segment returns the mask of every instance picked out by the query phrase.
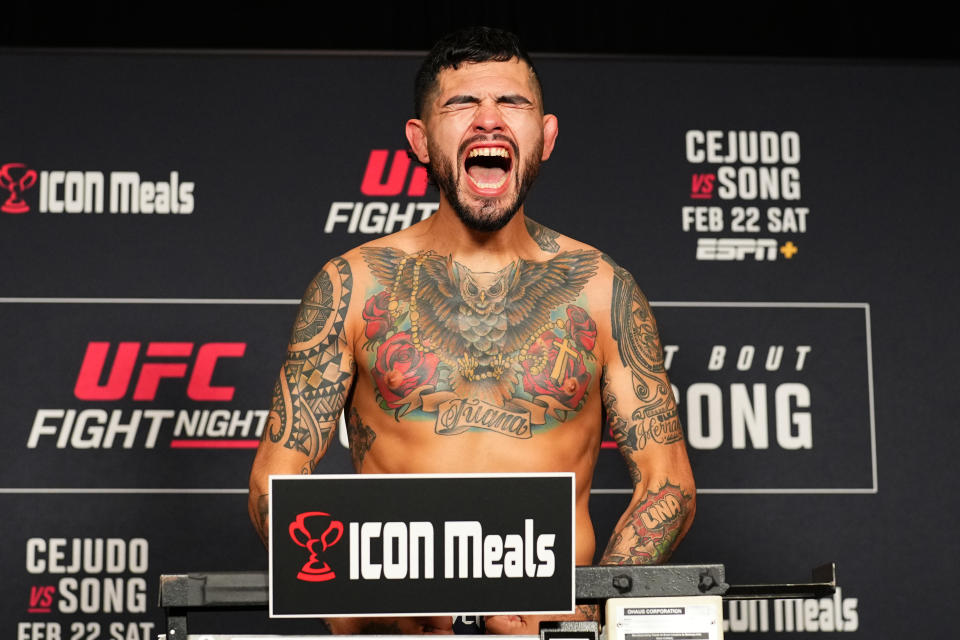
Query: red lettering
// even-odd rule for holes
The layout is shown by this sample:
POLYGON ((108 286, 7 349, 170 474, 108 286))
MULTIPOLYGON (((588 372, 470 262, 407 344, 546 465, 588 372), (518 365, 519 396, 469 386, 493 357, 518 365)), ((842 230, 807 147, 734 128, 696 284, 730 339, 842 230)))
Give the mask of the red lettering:
POLYGON ((222 343, 209 343, 204 345, 199 349, 187 391, 188 396, 192 399, 198 401, 232 401, 236 388, 232 386, 212 386, 211 383, 214 369, 219 358, 224 357, 240 357, 244 355, 247 343, 239 342, 224 342, 222 343))
POLYGON ((714 188, 715 174, 692 174, 691 185, 691 197, 696 198, 707 199, 711 198, 714 188))
MULTIPOLYGON (((187 363, 148 363, 142 365, 138 381, 133 394, 133 399, 150 401, 155 399, 160 380, 164 378, 180 378, 185 377, 187 370, 187 363)), ((190 355, 193 349, 193 343, 173 342, 152 342, 148 346, 146 355, 156 357, 172 356, 179 357, 186 357, 190 355)))
POLYGON ((32 610, 41 607, 48 609, 51 607, 55 590, 54 586, 49 585, 47 586, 31 586, 30 590, 29 605, 32 610))
MULTIPOLYGON (((394 153, 393 160, 386 182, 383 182, 387 158, 389 154, 389 150, 372 150, 367 165, 361 187, 362 194, 369 196, 391 196, 401 194, 410 164, 410 160, 406 151, 399 150, 394 153)), ((415 186, 411 183, 411 190, 415 186)))
MULTIPOLYGON (((89 342, 74 389, 75 396, 82 400, 120 400, 128 393, 140 350, 140 342, 119 342, 105 383, 100 383, 105 374, 106 362, 110 349, 110 342, 89 342)), ((194 349, 194 342, 149 342, 146 347, 145 358, 175 358, 181 361, 153 362, 149 360, 141 364, 131 399, 138 401, 155 401, 161 379, 186 378, 190 364, 189 359, 194 349)), ((211 342, 200 346, 195 358, 187 387, 187 396, 194 401, 232 401, 235 394, 235 386, 213 385, 214 371, 220 358, 242 357, 246 350, 246 342, 211 342)))
POLYGON ((413 170, 407 194, 413 197, 423 196, 426 192, 428 184, 428 175, 425 167, 419 166, 413 170))
POLYGON ((101 386, 100 382, 110 344, 110 342, 89 342, 74 389, 75 396, 81 400, 118 400, 126 394, 140 346, 140 342, 120 342, 106 384, 101 386))

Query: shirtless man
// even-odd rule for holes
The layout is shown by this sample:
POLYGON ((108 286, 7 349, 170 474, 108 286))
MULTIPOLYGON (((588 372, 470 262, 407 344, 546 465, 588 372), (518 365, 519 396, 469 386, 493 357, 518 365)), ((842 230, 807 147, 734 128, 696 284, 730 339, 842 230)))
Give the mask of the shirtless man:
MULTIPOLYGON (((397 233, 367 243, 327 263, 309 285, 295 323, 285 363, 274 390, 272 411, 250 475, 250 518, 266 543, 268 475, 310 473, 331 443, 341 410, 345 410, 353 464, 359 473, 542 472, 576 472, 576 563, 591 565, 595 550, 588 501, 603 428, 610 428, 628 467, 635 491, 600 561, 604 564, 663 563, 691 525, 695 509, 695 487, 653 317, 647 301, 630 274, 597 249, 561 235, 527 218, 522 204, 542 162, 551 156, 558 133, 557 117, 544 113, 538 76, 512 34, 475 27, 441 39, 422 64, 416 84, 417 117, 405 123, 408 143, 440 189, 440 207, 432 217, 397 233), (677 509, 674 518, 652 517, 647 508, 664 499, 677 509)), ((449 632, 450 618, 331 620, 334 632, 449 632)), ((487 619, 488 632, 536 635, 540 617, 495 616, 487 619)))

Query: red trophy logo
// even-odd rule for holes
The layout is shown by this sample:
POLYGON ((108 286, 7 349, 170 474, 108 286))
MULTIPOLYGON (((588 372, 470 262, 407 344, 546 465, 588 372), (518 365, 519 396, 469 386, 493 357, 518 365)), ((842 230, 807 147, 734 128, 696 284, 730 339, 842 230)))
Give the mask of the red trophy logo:
POLYGON ((0 208, 2 212, 13 214, 21 214, 29 211, 29 206, 20 196, 23 191, 34 186, 37 180, 37 172, 31 169, 27 169, 24 163, 8 163, 0 166, 0 187, 9 191, 10 195, 0 208))
POLYGON ((334 545, 341 539, 343 532, 343 522, 336 520, 332 520, 330 514, 323 512, 306 512, 298 515, 289 527, 289 535, 296 544, 307 549, 310 553, 309 559, 302 567, 297 576, 299 580, 311 582, 321 582, 334 579, 336 575, 327 563, 320 560, 318 556, 334 545), (323 527, 323 523, 328 523, 320 537, 316 538, 311 534, 306 523, 306 519, 311 519, 310 527, 316 531, 323 527), (316 549, 317 542, 321 544, 320 551, 316 549))

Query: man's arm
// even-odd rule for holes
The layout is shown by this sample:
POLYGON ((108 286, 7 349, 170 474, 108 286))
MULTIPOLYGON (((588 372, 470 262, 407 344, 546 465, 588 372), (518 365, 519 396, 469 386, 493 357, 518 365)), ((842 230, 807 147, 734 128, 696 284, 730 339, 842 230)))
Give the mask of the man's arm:
POLYGON ((301 303, 290 340, 285 361, 275 386, 270 414, 251 471, 249 482, 248 510, 252 523, 266 546, 268 541, 269 525, 268 502, 269 476, 273 474, 310 474, 326 451, 330 443, 353 380, 355 365, 345 330, 345 323, 353 282, 350 266, 344 258, 335 258, 326 264, 309 285, 301 303))
POLYGON ((611 305, 612 339, 602 377, 602 399, 606 414, 606 422, 626 462, 634 487, 630 505, 619 521, 601 560, 601 564, 654 564, 666 561, 692 523, 696 506, 696 493, 675 401, 665 369, 662 351, 655 320, 646 299, 628 271, 614 265, 611 305))
MULTIPOLYGON (((614 269, 611 308, 612 334, 604 348, 606 362, 602 379, 602 398, 609 426, 626 461, 635 488, 630 507, 619 520, 613 536, 601 560, 601 564, 648 564, 664 562, 692 523, 695 509, 695 488, 672 392, 664 370, 663 357, 655 322, 646 300, 630 274, 605 257, 614 269)), ((560 616, 494 616, 487 618, 487 633, 521 635, 538 634, 539 623, 546 620, 597 620, 598 613, 596 605, 577 605, 575 614, 560 616)))

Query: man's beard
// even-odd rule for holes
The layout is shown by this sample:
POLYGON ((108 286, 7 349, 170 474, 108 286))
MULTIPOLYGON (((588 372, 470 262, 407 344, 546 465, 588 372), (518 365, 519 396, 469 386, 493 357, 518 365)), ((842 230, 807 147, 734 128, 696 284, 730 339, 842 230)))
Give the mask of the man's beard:
MULTIPOLYGON (((442 154, 434 152, 430 154, 431 160, 427 168, 430 178, 435 182, 462 222, 469 228, 476 231, 490 232, 500 230, 511 220, 522 205, 529 190, 538 175, 543 145, 542 139, 532 151, 514 179, 519 181, 514 200, 506 205, 497 206, 499 198, 480 198, 480 204, 471 208, 461 200, 454 171, 448 158, 442 154)), ((514 144, 514 162, 519 162, 514 144)))

